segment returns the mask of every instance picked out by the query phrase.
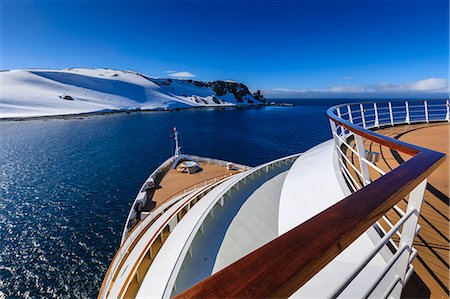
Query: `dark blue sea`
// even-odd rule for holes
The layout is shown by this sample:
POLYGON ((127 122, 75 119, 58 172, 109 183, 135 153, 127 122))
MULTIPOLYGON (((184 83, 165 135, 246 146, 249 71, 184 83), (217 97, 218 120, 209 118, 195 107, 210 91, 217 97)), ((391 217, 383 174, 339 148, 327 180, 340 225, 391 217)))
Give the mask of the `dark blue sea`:
POLYGON ((328 107, 343 101, 335 100, 289 100, 297 105, 293 107, 270 107, 247 109, 213 110, 193 110, 174 112, 153 112, 91 116, 78 118, 0 122, 0 298, 21 297, 39 298, 60 297, 90 298, 96 297, 106 270, 119 245, 122 229, 130 206, 140 186, 154 169, 172 154, 172 145, 169 136, 174 125, 180 130, 182 142, 182 152, 232 161, 253 166, 284 156, 304 151, 331 137, 326 111, 328 107))

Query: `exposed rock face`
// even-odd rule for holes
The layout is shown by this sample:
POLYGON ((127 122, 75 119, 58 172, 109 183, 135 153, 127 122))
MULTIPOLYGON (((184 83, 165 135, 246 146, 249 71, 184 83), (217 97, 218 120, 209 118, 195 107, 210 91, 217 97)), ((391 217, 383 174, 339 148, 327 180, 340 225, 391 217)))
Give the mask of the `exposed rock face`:
MULTIPOLYGON (((161 86, 169 86, 174 83, 187 84, 191 84, 197 87, 211 88, 215 94, 212 98, 213 102, 217 104, 221 104, 219 97, 226 96, 229 92, 233 95, 237 102, 238 103, 257 104, 261 104, 265 103, 265 101, 259 90, 253 94, 249 91, 248 87, 242 83, 238 82, 226 81, 217 80, 217 81, 206 82, 194 80, 170 79, 155 79, 144 76, 147 79, 161 86)), ((198 95, 182 95, 185 96, 193 96, 195 102, 198 102, 198 95)))
POLYGON ((252 94, 255 99, 257 100, 265 103, 267 101, 263 98, 265 97, 262 95, 260 90, 257 90, 256 92, 252 94))

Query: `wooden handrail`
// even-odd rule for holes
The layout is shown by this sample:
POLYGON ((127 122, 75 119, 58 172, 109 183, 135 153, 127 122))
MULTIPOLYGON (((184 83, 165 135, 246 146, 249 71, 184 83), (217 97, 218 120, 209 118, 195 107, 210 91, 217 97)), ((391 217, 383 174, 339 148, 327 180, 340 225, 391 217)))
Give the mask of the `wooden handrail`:
POLYGON ((346 128, 356 134, 401 152, 412 155, 412 158, 395 169, 317 215, 282 235, 180 294, 175 298, 252 298, 287 297, 291 295, 322 269, 395 205, 407 195, 421 182, 431 174, 446 159, 444 154, 396 140, 367 130, 338 117, 334 113, 334 108, 330 108, 327 113, 330 120, 346 128))

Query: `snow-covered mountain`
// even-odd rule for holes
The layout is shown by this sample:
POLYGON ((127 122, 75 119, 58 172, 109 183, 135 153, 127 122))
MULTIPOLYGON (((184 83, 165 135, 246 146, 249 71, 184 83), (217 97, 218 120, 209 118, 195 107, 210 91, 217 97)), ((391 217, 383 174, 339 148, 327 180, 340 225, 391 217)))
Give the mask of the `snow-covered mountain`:
POLYGON ((122 110, 164 110, 178 108, 186 108, 196 106, 236 106, 259 105, 265 102, 259 93, 251 94, 247 87, 242 83, 227 81, 218 81, 206 82, 190 80, 152 78, 136 72, 105 69, 70 68, 61 70, 37 69, 0 71, 0 118, 30 117, 39 116, 59 115, 122 110))

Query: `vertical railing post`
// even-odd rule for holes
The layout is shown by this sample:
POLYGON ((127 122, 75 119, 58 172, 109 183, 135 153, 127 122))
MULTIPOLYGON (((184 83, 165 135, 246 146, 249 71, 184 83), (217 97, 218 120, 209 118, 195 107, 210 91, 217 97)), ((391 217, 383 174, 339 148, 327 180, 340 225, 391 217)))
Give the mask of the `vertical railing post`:
POLYGON ((410 124, 410 114, 408 101, 405 101, 406 112, 406 116, 405 121, 406 123, 410 124))
POLYGON ((375 102, 373 103, 375 116, 375 121, 374 125, 379 128, 380 127, 379 123, 379 119, 377 105, 375 102))
MULTIPOLYGON (((427 183, 427 179, 425 179, 410 192, 408 202, 406 213, 412 210, 416 210, 418 213, 413 214, 407 219, 403 225, 402 230, 399 246, 399 248, 406 246, 408 247, 407 254, 402 254, 394 265, 395 275, 399 277, 403 281, 404 281, 406 273, 409 267, 409 261, 414 239, 416 234, 417 224, 418 223, 420 210, 423 202, 424 193, 426 188, 427 183)), ((400 298, 401 287, 398 291, 397 289, 398 294, 392 294, 394 298, 400 298)))
POLYGON ((390 102, 388 102, 389 111, 391 126, 394 126, 393 112, 392 107, 392 103, 390 102))
POLYGON ((363 127, 366 128, 365 116, 363 104, 360 104, 360 108, 362 121, 363 127))
MULTIPOLYGON (((339 118, 343 118, 341 116, 340 106, 338 106, 337 109, 337 114, 339 118)), ((342 136, 346 135, 344 134, 344 130, 341 126, 341 134, 338 135, 342 136)), ((336 134, 337 132, 337 127, 336 129, 336 134)))
POLYGON ((353 120, 352 113, 350 105, 347 105, 347 107, 349 118, 349 120, 352 124, 353 122, 353 120))
POLYGON ((446 118, 445 118, 449 123, 450 121, 450 105, 449 100, 446 100, 446 118))
POLYGON ((330 125, 332 132, 332 134, 335 146, 334 149, 335 154, 336 152, 336 156, 338 160, 342 160, 341 153, 338 151, 336 147, 339 147, 340 149, 341 144, 339 138, 335 135, 338 135, 337 131, 337 127, 335 123, 330 118, 329 123, 330 121, 330 125))
POLYGON ((427 102, 428 101, 424 100, 424 109, 426 122, 429 123, 428 107, 427 102))
POLYGON ((368 165, 361 159, 365 158, 365 150, 362 137, 358 135, 354 134, 355 140, 356 145, 359 156, 358 158, 362 175, 363 177, 363 185, 365 186, 371 183, 368 167, 368 165))

